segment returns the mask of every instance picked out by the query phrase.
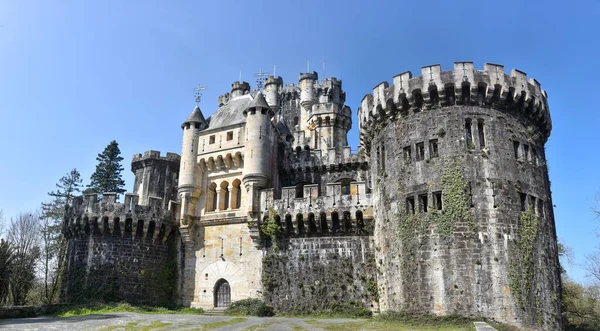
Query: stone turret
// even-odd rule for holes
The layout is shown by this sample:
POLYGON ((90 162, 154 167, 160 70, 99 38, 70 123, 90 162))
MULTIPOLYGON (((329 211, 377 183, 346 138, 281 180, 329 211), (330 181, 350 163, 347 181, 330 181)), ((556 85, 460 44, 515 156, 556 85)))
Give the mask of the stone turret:
POLYGON ((260 189, 267 188, 271 181, 273 157, 271 153, 273 147, 274 129, 271 119, 273 114, 262 93, 259 92, 249 105, 247 110, 243 111, 246 118, 246 128, 247 136, 244 149, 244 174, 242 180, 253 201, 249 206, 253 212, 258 205, 258 195, 260 189))
POLYGON ((143 154, 134 155, 131 166, 131 170, 135 174, 134 191, 138 196, 140 205, 150 205, 150 199, 160 199, 162 208, 167 209, 170 201, 177 201, 177 191, 180 161, 180 156, 174 153, 168 153, 162 158, 159 151, 148 151, 143 154))
POLYGON ((248 82, 241 82, 237 81, 232 84, 231 88, 231 92, 229 98, 229 100, 233 99, 240 96, 244 95, 250 92, 250 86, 248 82))
POLYGON ((182 124, 183 134, 183 138, 181 159, 179 177, 178 195, 181 203, 181 210, 180 221, 183 226, 190 225, 196 214, 196 210, 197 200, 201 192, 200 179, 200 174, 201 170, 197 162, 198 149, 199 143, 199 133, 206 128, 206 123, 198 105, 196 106, 186 121, 182 124))
POLYGON ((279 106, 280 91, 283 85, 283 81, 281 77, 277 76, 278 77, 270 76, 265 80, 263 92, 267 103, 275 113, 279 106))
POLYGON ((362 147, 370 159, 375 225, 374 238, 376 246, 383 248, 375 252, 381 274, 378 280, 380 305, 383 310, 410 311, 485 317, 537 330, 562 330, 560 300, 560 279, 556 233, 544 146, 552 129, 546 93, 535 79, 528 79, 519 69, 505 75, 503 66, 487 63, 482 70, 475 70, 471 62, 454 63, 454 70, 442 71, 440 65, 424 66, 419 77, 414 77, 408 72, 395 76, 391 85, 386 82, 377 85, 371 94, 364 97, 358 113, 362 147))

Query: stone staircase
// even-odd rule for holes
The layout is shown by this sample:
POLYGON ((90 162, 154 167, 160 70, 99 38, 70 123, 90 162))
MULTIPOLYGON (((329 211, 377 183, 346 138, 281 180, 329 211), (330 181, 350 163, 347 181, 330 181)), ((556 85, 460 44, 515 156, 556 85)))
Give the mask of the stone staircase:
POLYGON ((225 311, 228 308, 226 307, 216 307, 210 310, 205 310, 204 314, 207 315, 224 315, 225 311))

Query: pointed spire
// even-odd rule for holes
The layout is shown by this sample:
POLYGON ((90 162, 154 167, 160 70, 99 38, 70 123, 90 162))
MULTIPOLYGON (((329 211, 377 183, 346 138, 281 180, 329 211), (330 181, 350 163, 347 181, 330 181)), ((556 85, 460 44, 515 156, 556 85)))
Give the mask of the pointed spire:
POLYGON ((262 92, 259 92, 249 105, 249 108, 270 108, 263 95, 262 92))
POLYGON ((187 119, 182 125, 182 129, 184 128, 186 124, 190 123, 191 124, 199 123, 199 128, 202 129, 206 128, 207 124, 205 119, 198 105, 197 104, 187 119))

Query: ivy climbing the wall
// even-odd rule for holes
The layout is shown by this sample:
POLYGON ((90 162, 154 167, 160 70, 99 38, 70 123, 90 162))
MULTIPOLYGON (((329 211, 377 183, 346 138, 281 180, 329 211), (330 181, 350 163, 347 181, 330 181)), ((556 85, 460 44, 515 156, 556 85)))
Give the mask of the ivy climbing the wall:
POLYGON ((266 220, 262 223, 260 228, 262 234, 270 239, 272 246, 272 252, 276 254, 279 250, 279 238, 281 231, 280 227, 276 221, 276 212, 272 207, 268 207, 268 215, 266 220))
POLYGON ((512 293, 517 300, 521 308, 524 309, 524 298, 528 296, 530 292, 534 274, 534 246, 538 233, 539 220, 532 207, 530 206, 527 211, 521 213, 519 220, 519 225, 520 233, 511 246, 512 250, 515 254, 510 254, 509 278, 509 282, 512 293))

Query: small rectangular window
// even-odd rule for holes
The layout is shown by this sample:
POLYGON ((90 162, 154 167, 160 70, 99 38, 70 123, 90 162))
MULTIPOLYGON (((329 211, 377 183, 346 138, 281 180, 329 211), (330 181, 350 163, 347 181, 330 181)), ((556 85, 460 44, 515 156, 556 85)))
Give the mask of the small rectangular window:
POLYGON ((534 212, 536 209, 536 198, 533 196, 529 196, 529 200, 528 209, 528 211, 530 207, 534 212))
POLYGON ((473 140, 472 130, 471 123, 471 119, 466 119, 465 122, 465 135, 467 147, 469 149, 474 149, 473 140))
POLYGON ((408 146, 403 149, 404 160, 407 164, 412 162, 411 147, 412 146, 408 146))
POLYGON ((227 131, 227 135, 226 140, 228 141, 233 140, 233 131, 229 131, 228 133, 227 131))
POLYGON ((478 132, 480 147, 483 148, 484 148, 486 144, 485 143, 484 126, 484 122, 481 118, 479 121, 478 119, 478 132))
POLYGON ((524 212, 527 210, 527 195, 524 193, 519 193, 520 197, 520 201, 521 211, 524 212))
POLYGON ((433 195, 435 209, 438 210, 442 210, 442 192, 440 191, 436 192, 433 192, 432 197, 433 195))
POLYGON ((529 150, 529 145, 525 144, 523 145, 524 149, 524 153, 523 158, 525 161, 530 161, 529 150))
POLYGON ((429 150, 430 158, 434 158, 439 156, 438 145, 438 141, 437 139, 433 139, 429 141, 429 150))
POLYGON ((536 166, 538 165, 538 158, 537 151, 532 145, 531 152, 531 156, 533 164, 536 166))
POLYGON ((425 159, 425 155, 424 144, 423 142, 416 144, 416 161, 421 161, 425 159))
POLYGON ((415 202, 414 197, 411 196, 406 198, 406 211, 410 214, 415 214, 415 202))
POLYGON ((195 123, 195 129, 199 129, 200 127, 200 123, 195 123))
POLYGON ((544 216, 544 202, 540 199, 538 199, 537 202, 537 213, 540 218, 543 218, 544 216))
POLYGON ((515 159, 519 160, 519 147, 520 143, 517 141, 513 141, 513 147, 515 159))
POLYGON ((214 144, 215 142, 215 135, 211 135, 209 138, 209 144, 214 144))
POLYGON ((419 211, 422 212, 428 212, 428 199, 427 194, 422 194, 418 196, 419 207, 419 211))

